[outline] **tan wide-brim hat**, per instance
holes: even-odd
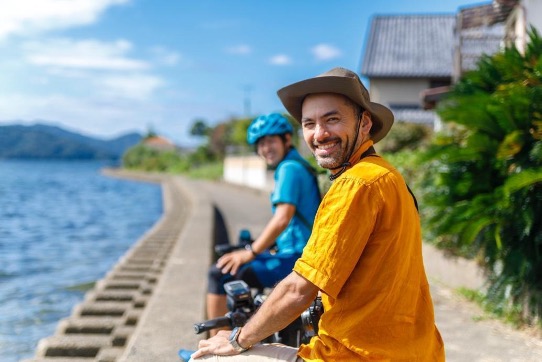
[[[356,73],[344,68],[337,67],[315,77],[294,83],[280,89],[277,93],[286,110],[300,123],[302,118],[302,105],[304,100],[307,95],[317,93],[335,93],[343,95],[347,97],[367,111],[372,114],[373,127],[371,133],[373,142],[376,143],[386,136],[393,124],[394,120],[393,113],[386,107],[380,104],[370,101],[369,93],[361,81]]]

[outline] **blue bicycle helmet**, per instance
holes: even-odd
[[[281,115],[277,113],[270,113],[272,114],[264,115],[260,116],[253,121],[248,128],[247,133],[247,142],[251,145],[256,144],[259,139],[265,136],[272,135],[280,135],[288,133],[293,133],[293,128],[286,118]]]

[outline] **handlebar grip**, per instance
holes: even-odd
[[[231,321],[230,317],[226,316],[222,316],[224,317],[220,317],[206,321],[200,323],[194,324],[194,329],[196,334],[199,334],[212,329],[223,327],[227,327],[227,326],[231,327]]]
[[[220,256],[231,252],[237,250],[241,249],[245,246],[234,245],[226,244],[220,244],[215,246],[215,253]]]

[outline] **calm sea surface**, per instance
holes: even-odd
[[[158,220],[162,212],[161,188],[156,184],[134,182],[109,178],[100,174],[99,170],[108,164],[95,162],[33,161],[0,161],[0,362],[10,362],[32,357],[39,339],[53,334],[59,320],[70,315],[73,307],[84,299],[85,287],[104,276],[135,241]]]

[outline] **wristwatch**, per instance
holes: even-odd
[[[242,347],[238,342],[238,338],[240,334],[241,330],[241,327],[235,327],[232,331],[229,337],[229,341],[232,346],[237,352],[242,353],[246,351],[252,347],[253,346],[250,346],[246,348]]]
[[[245,250],[251,251],[251,252],[253,256],[253,257],[257,257],[258,255],[253,249],[251,244],[246,244],[245,246]]]

